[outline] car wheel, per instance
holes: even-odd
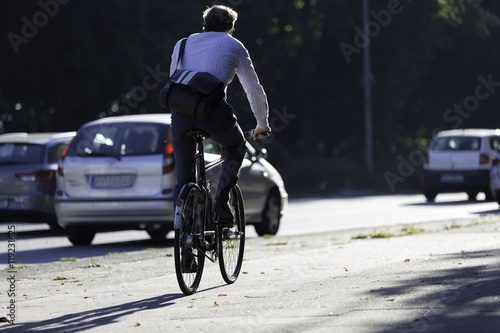
[[[500,190],[496,190],[498,191],[495,191],[495,198],[498,204],[500,205]]]
[[[149,236],[153,239],[157,240],[161,240],[165,238],[167,234],[171,231],[171,228],[165,227],[161,227],[163,228],[152,229],[148,229],[146,230]]]
[[[495,200],[495,196],[494,195],[490,189],[487,189],[484,191],[485,195],[485,201],[491,201]]]
[[[49,225],[49,226],[52,232],[57,233],[64,233],[64,229],[56,222],[58,221],[50,221],[46,223]]]
[[[433,202],[435,199],[437,195],[437,192],[432,192],[428,191],[430,192],[424,192],[424,195],[428,201]]]
[[[275,191],[272,191],[269,196],[266,203],[262,216],[263,218],[262,222],[254,225],[256,231],[259,236],[268,235],[276,235],[278,231],[280,225],[281,215],[281,202],[279,194]]]
[[[470,201],[476,201],[476,198],[479,192],[475,191],[469,191],[471,192],[467,192],[469,202]]]
[[[93,230],[89,228],[83,227],[69,227],[67,228],[66,229],[66,234],[68,238],[73,245],[90,245],[94,237],[96,232]]]

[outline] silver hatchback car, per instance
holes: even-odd
[[[55,200],[55,208],[59,223],[65,230],[70,241],[77,246],[91,244],[96,232],[107,230],[142,229],[147,231],[150,236],[156,238],[164,238],[169,231],[173,229],[173,192],[176,181],[175,164],[170,125],[170,114],[147,114],[103,118],[83,125],[75,138],[63,153],[59,162]],[[281,175],[263,158],[265,154],[249,145],[249,153],[243,164],[239,182],[245,202],[247,222],[254,225],[258,234],[276,234],[287,206],[288,198]],[[207,163],[218,157],[218,145],[207,139],[206,146],[206,157]],[[219,171],[215,167],[207,173],[208,178],[212,174],[212,186],[216,186]]]
[[[75,132],[66,132],[64,133],[13,133],[0,135],[0,221],[5,222],[39,222],[48,223],[52,229],[60,229],[57,223],[54,208],[54,196],[56,185],[57,162],[61,153],[75,135]]]

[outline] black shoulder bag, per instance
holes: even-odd
[[[163,107],[201,121],[207,121],[212,114],[213,108],[223,97],[223,82],[210,73],[176,69],[160,92],[160,105]],[[183,56],[185,46],[187,38],[184,38],[181,43],[179,53],[177,65]]]

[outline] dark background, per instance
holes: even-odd
[[[481,127],[500,128],[500,60],[500,2],[491,0],[370,0],[370,41],[372,71],[374,172],[371,177],[366,167],[362,77],[362,41],[357,31],[364,31],[361,0],[227,0],[214,3],[229,5],[239,13],[234,36],[246,45],[269,99],[271,122],[275,135],[266,145],[270,160],[282,174],[291,195],[332,195],[352,190],[382,193],[418,191],[423,152],[434,132],[440,129]],[[201,12],[213,1],[133,0],[1,0],[0,5],[0,133],[19,131],[35,132],[76,130],[83,123],[101,117],[124,114],[165,112],[158,104],[158,92],[168,73],[172,49],[177,39],[202,30]],[[243,129],[253,128],[255,123],[243,90],[236,78],[228,89],[229,100],[236,110]],[[346,57],[340,45],[348,45],[355,51]],[[154,79],[154,71],[162,73]],[[392,8],[399,9],[389,16]]]

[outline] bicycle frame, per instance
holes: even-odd
[[[207,183],[206,174],[207,170],[216,166],[223,162],[223,157],[213,162],[211,162],[209,166],[205,166],[204,148],[203,144],[204,140],[204,136],[197,134],[194,136],[195,144],[195,152],[194,156],[195,162],[195,182],[187,183],[182,189],[179,196],[180,203],[176,207],[176,217],[181,214],[177,212],[177,208],[181,208],[189,190],[194,186],[198,187],[204,195],[205,206],[202,215],[202,220],[206,224],[205,227],[201,227],[201,243],[197,244],[200,249],[210,261],[215,262],[217,261],[217,256],[215,236],[215,223],[212,212],[212,200],[210,187]]]
[[[205,166],[205,162],[203,142],[208,135],[200,131],[192,131],[185,135],[195,140],[195,166],[194,171],[195,181],[184,185],[176,202],[174,225],[175,230],[175,240],[174,253],[177,279],[184,294],[189,295],[195,292],[199,285],[203,270],[205,259],[207,258],[214,263],[218,261],[223,279],[229,284],[234,283],[239,275],[243,258],[245,239],[245,219],[243,199],[239,187],[235,185],[230,194],[230,204],[234,212],[234,222],[232,226],[223,226],[217,222],[217,216],[212,210],[212,200],[210,187],[207,183],[206,171],[223,162],[223,157]],[[183,263],[183,259],[189,260]],[[198,258],[197,263],[194,258]]]

